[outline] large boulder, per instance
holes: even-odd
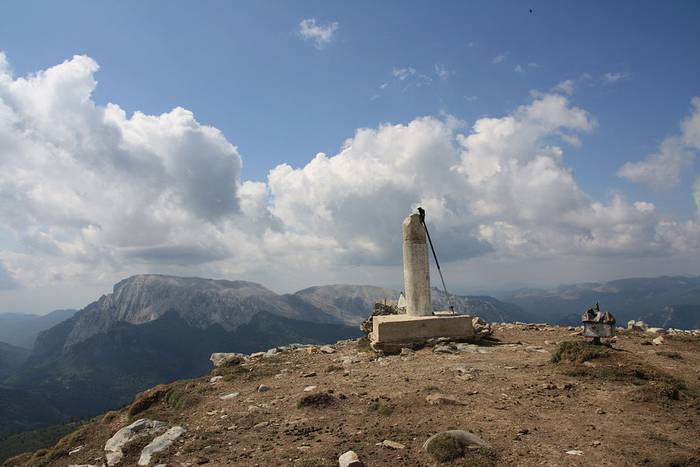
[[[153,439],[148,445],[144,447],[139,458],[138,465],[143,466],[149,465],[153,455],[158,453],[167,449],[172,445],[174,441],[187,431],[186,429],[180,426],[175,426]]]

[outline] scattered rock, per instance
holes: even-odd
[[[138,463],[139,466],[149,465],[153,455],[158,453],[167,449],[172,445],[174,441],[187,431],[184,427],[178,426],[174,426],[161,435],[160,435],[155,438],[142,450]]]
[[[466,405],[460,401],[455,398],[442,394],[436,393],[438,394],[431,394],[426,397],[426,401],[431,405]]]
[[[308,373],[302,374],[302,377],[306,378],[318,376],[316,372],[310,372]]]
[[[436,353],[444,353],[455,354],[459,352],[459,351],[454,345],[448,344],[438,344],[433,347],[433,352]]]
[[[120,429],[106,442],[104,448],[108,467],[116,465],[123,459],[123,453],[122,449],[133,440],[161,431],[165,429],[166,424],[162,422],[143,418],[138,420],[127,426]]]
[[[261,393],[270,391],[271,389],[270,387],[264,384],[260,384],[257,390],[257,391]]]
[[[253,426],[254,429],[258,429],[266,427],[270,425],[270,422],[268,421],[263,421]]]
[[[364,464],[361,462],[358,456],[354,451],[350,450],[341,455],[338,460],[339,464],[339,467],[363,467]]]
[[[391,440],[384,440],[381,444],[381,446],[394,450],[405,449],[405,445],[402,444]]]

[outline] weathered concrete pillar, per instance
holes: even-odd
[[[421,222],[419,214],[412,214],[403,221],[403,256],[405,297],[407,303],[406,314],[413,316],[429,316],[433,314],[431,299],[427,239],[425,229]]]

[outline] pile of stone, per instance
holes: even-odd
[[[368,319],[364,320],[361,324],[361,329],[364,333],[369,334],[373,331],[373,316],[381,316],[394,315],[405,314],[405,308],[399,308],[398,305],[392,304],[387,304],[379,302],[374,304],[374,310]]]
[[[486,322],[486,321],[479,317],[473,317],[472,322],[476,335],[482,338],[490,336],[493,334],[493,329],[490,323]]]
[[[638,320],[630,320],[627,324],[627,330],[629,331],[646,332],[648,328],[648,326],[644,321]]]

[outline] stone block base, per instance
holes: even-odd
[[[428,316],[387,315],[387,316],[373,316],[373,329],[370,335],[371,344],[374,349],[389,352],[399,351],[403,347],[411,347],[420,346],[430,339],[443,337],[459,341],[472,341],[477,339],[472,323],[472,317],[468,315]]]

